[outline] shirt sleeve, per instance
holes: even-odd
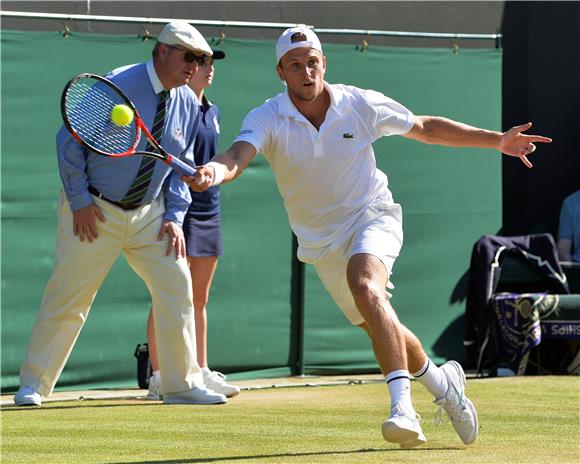
[[[383,136],[399,135],[404,134],[410,131],[414,124],[414,116],[412,112],[403,105],[379,92],[371,90],[361,90],[361,95],[370,112],[369,118],[375,131],[375,140]]]
[[[268,117],[267,111],[262,107],[253,110],[246,116],[242,124],[240,132],[234,141],[234,143],[240,141],[247,142],[254,146],[257,152],[264,153],[269,139],[269,135],[271,132],[271,126],[275,116]]]
[[[165,210],[164,219],[175,223],[181,227],[183,223],[185,216],[191,202],[191,196],[189,188],[187,184],[181,180],[181,174],[172,169],[170,173],[165,180],[163,188],[165,200]],[[199,110],[199,105],[196,105],[192,112],[185,115],[186,121],[191,119],[192,129],[191,129],[189,142],[179,158],[188,165],[195,167],[194,148],[201,118],[201,113]]]
[[[566,199],[563,204],[560,213],[558,233],[558,239],[573,239],[573,215],[571,202]]]
[[[165,180],[163,189],[164,193],[166,210],[164,215],[164,219],[173,222],[181,227],[183,223],[187,210],[191,202],[191,195],[187,184],[180,179],[181,175],[177,171],[173,170]]]
[[[70,134],[63,125],[57,134],[56,139],[56,145],[59,173],[63,186],[63,188],[69,202],[72,211],[76,211],[93,203],[92,198],[88,191],[88,178],[86,172],[86,160],[87,152]]]

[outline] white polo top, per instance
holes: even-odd
[[[413,114],[404,106],[376,91],[364,90],[351,86],[336,84],[331,85],[325,82],[324,86],[329,91],[331,102],[326,118],[319,131],[297,110],[286,92],[280,93],[249,113],[246,117],[236,141],[244,141],[253,145],[269,162],[273,171],[288,214],[290,224],[302,247],[311,248],[327,246],[358,219],[368,205],[379,198],[388,205],[393,203],[392,195],[388,188],[387,176],[377,169],[372,143],[379,137],[407,133],[413,126]]]

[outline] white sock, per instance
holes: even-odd
[[[154,370],[156,371],[152,371],[152,377],[154,377],[159,378],[160,376],[160,370]]]
[[[430,393],[434,395],[436,400],[443,398],[447,394],[448,384],[447,379],[443,371],[428,359],[427,360],[421,369],[415,373],[412,373],[413,377],[423,385]]]
[[[207,374],[211,373],[211,371],[208,367],[201,367],[202,374],[203,373]]]
[[[391,397],[391,408],[398,403],[402,404],[404,408],[413,411],[411,399],[410,380],[409,372],[406,370],[398,370],[390,372],[385,378]]]

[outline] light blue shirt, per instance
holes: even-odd
[[[561,208],[558,235],[558,239],[568,239],[572,240],[571,260],[574,262],[580,262],[580,189],[574,193],[568,196],[564,201]]]
[[[140,166],[142,157],[132,156],[121,158],[111,158],[100,155],[86,149],[76,142],[63,125],[58,133],[56,138],[58,165],[63,186],[73,212],[94,202],[88,191],[89,184],[113,202],[122,200],[132,185]],[[199,104],[195,95],[187,85],[170,90],[170,98],[168,102],[164,131],[159,143],[167,152],[194,167],[194,144],[199,124]],[[126,66],[115,69],[105,76],[119,86],[133,103],[147,127],[151,130],[159,100],[158,93],[164,90],[151,62]],[[181,226],[191,199],[188,186],[180,180],[180,175],[161,161],[157,161],[150,184],[143,202],[148,203],[156,199],[163,190],[166,209],[164,219],[172,221]],[[148,141],[143,134],[136,150],[144,150]]]

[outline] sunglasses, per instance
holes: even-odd
[[[195,61],[199,66],[203,66],[206,61],[207,57],[208,56],[204,55],[199,56],[192,52],[193,51],[184,50],[178,47],[170,45],[168,45],[168,47],[179,51],[183,54],[182,59],[187,63],[192,63]]]

